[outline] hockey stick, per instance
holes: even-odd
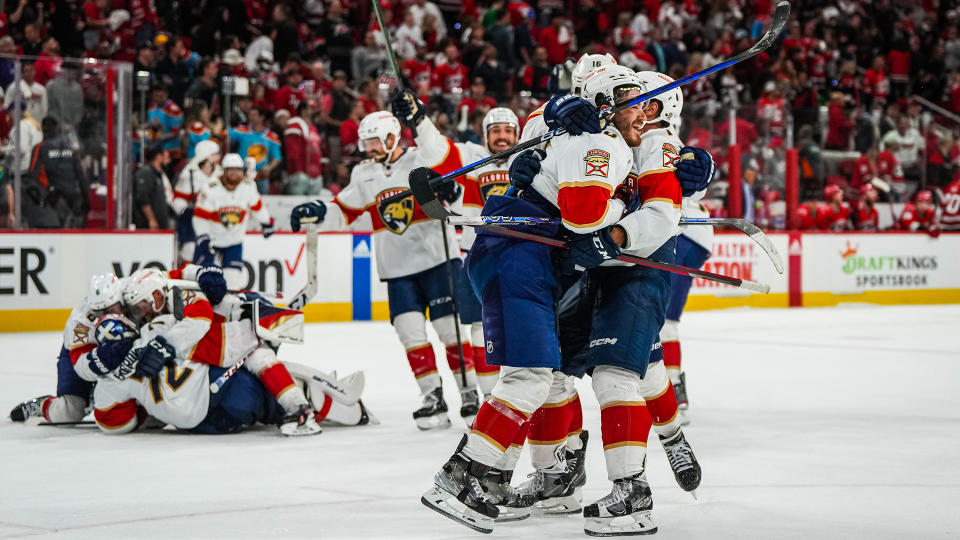
[[[730,277],[668,263],[664,263],[643,257],[622,254],[616,258],[621,261],[694,277],[698,277],[760,293],[769,293],[770,285],[752,281]],[[410,173],[409,180],[412,192],[416,201],[427,216],[444,222],[452,216],[437,199],[429,180],[429,174],[418,173],[416,169]],[[558,239],[514,230],[496,225],[483,225],[476,228],[505,236],[531,241],[564,249],[568,248],[568,242]]]
[[[243,357],[229,368],[219,377],[208,386],[211,393],[216,394],[226,383],[243,365],[247,357]]]
[[[305,244],[306,248],[307,266],[307,282],[304,288],[288,302],[287,307],[300,311],[302,311],[307,303],[316,295],[318,287],[317,268],[317,247],[318,241],[316,227],[316,223],[310,223],[305,226],[306,241]]]
[[[81,420],[83,421],[71,422],[53,422],[43,421],[33,424],[37,426],[58,426],[62,427],[67,426],[77,426],[96,425],[96,422],[93,420]]]
[[[693,82],[699,79],[754,57],[771,46],[783,29],[790,13],[790,2],[783,0],[777,6],[769,29],[753,47],[734,57],[647,92],[635,98],[600,112],[601,117],[611,116],[624,109],[637,105],[666,92]],[[480,168],[491,162],[503,160],[514,154],[537,146],[565,132],[561,127],[546,133],[538,138],[534,138],[455,170],[431,181],[431,188]],[[381,204],[388,204],[402,200],[412,195],[409,189],[381,200]]]
[[[457,342],[461,372],[462,388],[467,389],[467,382],[466,369],[460,325],[460,317],[455,288],[448,237],[447,225],[441,222],[442,236],[446,261],[448,282],[454,320],[455,336]],[[381,8],[378,0],[372,0],[375,15],[384,37],[387,60],[397,79],[398,87],[402,87],[404,83],[401,72],[392,47],[388,30],[383,23]],[[415,137],[416,130],[412,129]]]

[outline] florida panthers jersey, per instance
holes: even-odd
[[[545,105],[542,105],[531,113],[527,118],[518,142],[522,143],[540,137],[549,131],[543,116]],[[546,144],[544,143],[540,145],[541,148]]]
[[[101,379],[95,387],[94,396],[94,417],[101,430],[110,433],[126,433],[136,428],[140,421],[139,408],[141,407],[151,416],[179,428],[188,429],[196,426],[205,418],[209,405],[209,379],[208,366],[185,360],[178,356],[176,364],[166,366],[155,378]],[[143,347],[156,335],[166,335],[177,323],[172,315],[162,315],[141,329],[141,337],[136,340],[134,348]]]
[[[333,201],[320,203],[326,205],[327,212],[320,230],[334,230],[343,229],[365,213],[370,215],[376,241],[375,246],[378,272],[381,280],[408,276],[439,265],[447,261],[446,251],[453,257],[460,257],[453,228],[426,216],[412,197],[386,205],[380,202],[385,198],[409,188],[409,172],[418,167],[438,168],[442,163],[432,163],[424,157],[420,148],[409,148],[395,161],[386,165],[371,159],[361,162],[353,168],[349,185],[342,190]],[[448,247],[445,251],[441,227],[447,227]]]
[[[629,181],[633,183],[637,193],[642,202],[638,210],[625,217],[619,224],[625,229],[627,239],[623,252],[643,257],[649,256],[678,233],[678,226],[681,213],[682,192],[675,174],[682,142],[669,129],[659,128],[647,131],[641,138],[641,144],[633,150],[634,162]]]
[[[94,329],[97,319],[93,316],[85,298],[72,310],[64,330],[63,339],[64,346],[68,351],[71,361],[76,365],[78,360],[84,355],[96,347]]]
[[[563,226],[578,233],[588,233],[618,223],[626,206],[619,199],[611,199],[613,192],[627,177],[633,166],[633,153],[616,129],[609,127],[599,134],[583,134],[579,136],[564,134],[551,139],[546,145],[546,157],[542,159],[541,170],[533,179],[532,188],[560,209]]]
[[[438,131],[430,119],[426,118],[417,127],[416,143],[423,153],[425,160],[441,164],[433,169],[442,175],[492,155],[485,146],[474,143],[454,143]],[[508,173],[513,156],[505,160],[490,163],[458,179],[464,190],[460,213],[469,216],[479,216],[488,197],[492,195],[504,195],[510,185]],[[461,248],[468,251],[475,240],[476,234],[473,227],[464,227],[461,239]]]
[[[218,178],[222,175],[222,170],[218,165],[210,176],[201,171],[192,160],[179,174],[174,190],[174,198],[172,204],[173,209],[177,214],[181,214],[186,208],[195,204],[198,194],[202,187],[209,185],[212,182],[218,182]]]
[[[197,236],[209,235],[212,247],[222,248],[241,244],[251,215],[259,224],[267,224],[272,220],[258,192],[254,182],[244,179],[232,190],[228,189],[218,180],[209,181],[198,193],[193,223]]]

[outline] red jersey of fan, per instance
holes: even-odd
[[[497,107],[497,102],[492,97],[486,96],[477,100],[471,97],[466,97],[462,99],[458,107],[459,110],[464,106],[468,106],[468,113],[472,113],[479,108],[481,110],[486,112],[493,108]]]
[[[297,115],[297,110],[301,102],[305,101],[305,93],[303,88],[291,88],[288,86],[284,86],[272,94],[273,111],[286,110],[293,116]]]
[[[797,225],[799,230],[810,230],[815,228],[816,224],[815,217],[808,206],[806,204],[798,206],[797,215],[798,221]]]
[[[444,93],[452,93],[455,88],[464,89],[468,87],[468,71],[461,63],[457,62],[452,64],[448,63],[437,65],[433,72],[433,88],[438,88]]]
[[[764,96],[757,101],[757,114],[758,118],[767,120],[772,131],[777,132],[782,132],[785,119],[785,100],[781,98],[772,99]]]
[[[432,83],[432,76],[433,68],[429,61],[420,61],[415,58],[412,58],[403,63],[402,71],[411,83],[414,88],[418,88],[420,84],[425,83],[429,85]]]
[[[898,223],[898,228],[911,231],[924,230],[930,230],[930,228],[936,226],[936,215],[935,208],[932,207],[921,213],[917,211],[914,203],[908,203],[905,206]]]
[[[878,230],[879,222],[879,215],[877,209],[872,205],[868,205],[861,201],[858,201],[856,206],[855,219],[855,229],[863,231],[874,231]]]
[[[960,230],[960,179],[948,185],[943,191],[943,196],[941,202],[941,208],[942,212],[941,219],[941,224],[945,230]]]
[[[821,230],[841,231],[849,229],[849,222],[851,211],[848,203],[841,203],[840,208],[836,211],[831,204],[821,203],[817,205],[816,218],[816,226]]]
[[[885,101],[890,89],[890,84],[889,79],[884,71],[877,71],[870,69],[865,72],[863,83],[863,87],[865,92],[872,95],[876,101]]]
[[[888,151],[879,152],[875,163],[870,161],[865,155],[858,158],[855,162],[850,186],[858,188],[864,184],[869,182],[873,177],[878,177],[887,182],[904,182],[903,172],[896,159],[892,153]]]

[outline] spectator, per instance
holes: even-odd
[[[460,56],[460,52],[456,45],[450,44],[444,49],[445,57],[445,62],[437,64],[433,72],[433,88],[448,96],[460,92],[465,88],[468,77],[468,70],[459,62]]]
[[[249,73],[253,73],[257,71],[258,65],[262,52],[269,51],[272,62],[273,57],[274,39],[277,34],[277,29],[272,25],[269,24],[263,27],[263,33],[249,44],[246,49],[244,54],[246,68]]]
[[[863,86],[864,92],[868,97],[868,105],[875,109],[880,109],[885,105],[887,96],[890,91],[890,81],[886,72],[885,59],[883,55],[877,55],[874,59],[872,67],[865,72]]]
[[[623,52],[618,58],[618,62],[637,71],[646,71],[653,70],[655,66],[655,62],[652,56],[646,50],[646,42],[642,39],[636,39],[632,48]]]
[[[890,131],[884,135],[881,141],[881,148],[892,152],[902,168],[906,183],[905,189],[909,192],[914,189],[921,176],[921,167],[923,163],[920,153],[925,149],[925,140],[916,128],[910,127],[910,118],[906,115],[900,115],[897,121],[897,129]]]
[[[900,188],[893,188],[896,192],[901,193],[905,191],[902,187],[904,179],[902,170],[893,154],[888,151],[880,151],[874,146],[867,150],[866,154],[859,157],[854,164],[853,173],[850,185],[855,188],[861,188],[876,178],[889,185],[900,184]]]
[[[471,142],[483,145],[482,134],[482,123],[485,116],[485,112],[478,110],[476,110],[469,115],[467,124],[464,129],[459,132],[459,142]]]
[[[842,92],[833,92],[828,110],[828,132],[825,143],[825,148],[836,150],[849,150],[851,134],[855,125],[849,117],[845,101],[847,98]]]
[[[432,15],[435,20],[435,26],[437,33],[437,42],[442,42],[447,34],[447,29],[442,14],[435,3],[423,0],[415,0],[408,9],[412,13],[416,26],[423,28],[424,26],[423,22],[426,15]]]
[[[505,100],[507,92],[507,84],[509,77],[508,67],[498,60],[498,56],[497,49],[492,45],[488,45],[485,50],[473,72],[474,77],[481,79],[489,90],[492,98],[498,100]]]
[[[360,86],[360,95],[356,98],[363,108],[365,115],[382,110],[379,99],[379,88],[375,81],[371,79],[365,79]]]
[[[4,170],[4,174],[0,175],[0,229],[7,228],[13,228],[16,221],[14,192],[13,187],[13,176],[9,174]]]
[[[55,118],[59,121],[61,131],[73,141],[76,137],[76,129],[82,119],[84,110],[82,106],[83,100],[83,89],[79,81],[80,71],[74,67],[65,65],[63,70],[62,75],[49,82],[46,87],[48,106],[47,116]]]
[[[552,70],[552,66],[548,58],[548,53],[546,47],[537,47],[534,54],[534,59],[532,64],[525,67],[521,74],[521,87],[526,90],[530,91],[533,96],[539,99],[545,99],[549,98],[549,80]]]
[[[85,225],[87,212],[89,208],[89,189],[78,156],[65,138],[60,136],[58,120],[48,117],[42,121],[43,141],[34,147],[31,155],[28,175],[41,185],[46,191],[46,204],[57,214],[58,228],[79,228]]]
[[[359,81],[368,78],[375,78],[386,69],[386,55],[384,51],[377,43],[375,33],[369,30],[365,35],[363,46],[354,48],[351,54],[351,70],[354,80]]]
[[[21,103],[21,117],[18,132],[14,126],[14,105],[9,106],[4,112],[11,130],[3,145],[3,155],[8,158],[3,169],[3,176],[12,176],[17,164],[14,160],[16,150],[15,145],[19,138],[19,168],[21,173],[28,171],[34,147],[43,140],[43,134],[40,123],[26,110],[26,105]]]
[[[531,8],[526,11],[522,21],[514,28],[514,42],[517,53],[515,56],[519,56],[519,61],[525,64],[529,64],[532,60],[536,44],[536,37],[540,32],[536,25],[536,11]]]
[[[87,50],[94,49],[101,39],[101,34],[108,31],[109,25],[108,15],[110,11],[109,0],[88,0],[82,4],[82,9],[84,20],[84,30],[83,34],[84,48]]]
[[[762,121],[766,132],[772,137],[783,137],[786,114],[785,105],[785,101],[779,88],[775,81],[771,80],[765,83],[763,93],[757,103],[757,116],[758,120]]]
[[[156,52],[165,51],[165,57],[156,61],[155,73],[157,77],[171,88],[171,98],[178,103],[183,103],[185,108],[191,106],[184,98],[185,94],[194,82],[194,77],[199,69],[202,77],[204,73],[203,61],[197,54],[190,51],[185,43],[185,38],[175,36]],[[199,97],[209,104],[214,105],[213,95],[205,94]],[[198,96],[191,96],[195,100]],[[217,75],[215,72],[214,83]]]
[[[62,64],[62,59],[60,55],[60,46],[58,41],[52,36],[48,36],[43,42],[43,47],[35,63],[36,81],[42,85],[45,85],[56,76]]]
[[[16,60],[12,57],[16,56],[16,45],[13,38],[9,35],[0,37],[0,94],[13,83],[15,76],[15,70]]]
[[[164,171],[170,160],[168,153],[164,149],[152,147],[145,150],[145,162],[134,176],[132,195],[133,199],[132,219],[134,227],[138,229],[165,230],[170,229],[170,220],[171,214],[170,201],[167,196],[169,182]]]
[[[298,61],[287,62],[284,72],[285,85],[273,94],[273,109],[276,111],[285,110],[292,115],[299,109],[300,104],[306,101],[306,96],[303,86],[303,75]],[[294,57],[296,61],[299,57]]]
[[[331,70],[335,71],[340,70],[346,72],[351,69],[351,50],[354,45],[351,24],[344,18],[345,11],[340,0],[334,0],[329,3],[326,17],[318,30],[318,34],[325,44],[324,51],[331,60]]]
[[[206,103],[202,100],[194,100],[185,116],[186,134],[186,140],[187,158],[191,159],[194,157],[197,144],[203,141],[211,139],[214,133],[219,133],[220,129],[211,122],[210,110]]]
[[[169,98],[169,88],[165,85],[159,84],[153,88],[152,97],[147,113],[147,121],[150,127],[153,143],[158,144],[164,149],[170,152],[170,159],[177,159],[181,158],[180,141],[180,134],[183,123],[183,112],[178,105]]]
[[[744,168],[742,179],[742,198],[743,218],[753,224],[756,220],[756,197],[754,191],[754,186],[757,180],[759,167],[756,160],[750,159]]]
[[[414,59],[418,57],[418,48],[425,45],[422,35],[422,29],[417,25],[412,11],[407,10],[404,17],[403,23],[396,31],[394,47],[398,58]],[[424,58],[420,55],[419,58]]]
[[[470,88],[470,94],[462,99],[457,109],[467,108],[468,113],[472,113],[477,110],[485,113],[491,109],[497,107],[497,101],[486,95],[486,86],[482,77],[474,78]]]
[[[416,47],[416,52],[414,56],[406,60],[401,67],[403,73],[415,88],[419,87],[421,84],[425,83],[429,85],[432,81],[432,74],[433,66],[426,58],[427,49],[425,43],[421,42]]]
[[[46,88],[35,79],[35,66],[33,62],[28,60],[21,60],[21,80],[19,84],[19,92],[12,86],[6,89],[6,93],[4,97],[4,106],[9,107],[14,101],[19,93],[20,98],[26,105],[26,109],[34,119],[40,122],[46,117],[48,110],[48,100]]]
[[[273,53],[278,62],[286,63],[291,54],[295,54],[299,55],[300,46],[298,33],[295,21],[293,19],[290,6],[285,3],[275,3],[271,12],[272,22],[275,29],[276,27],[276,34],[273,40]]]
[[[285,192],[290,195],[319,195],[323,187],[321,141],[317,128],[308,120],[312,117],[313,107],[310,102],[304,101],[298,105],[297,114],[288,121],[284,133],[284,146],[286,154],[288,181]]]
[[[189,108],[196,99],[202,101],[210,106],[216,107],[216,101],[218,98],[218,80],[219,66],[216,60],[208,57],[203,59],[200,63],[199,68],[199,76],[195,78],[185,93],[184,106]]]
[[[515,46],[514,29],[510,22],[510,14],[508,10],[504,9],[500,9],[496,23],[486,33],[486,37],[496,49],[497,57],[505,64],[508,70],[513,68],[516,64],[514,54]]]
[[[358,159],[359,123],[365,115],[364,107],[359,101],[355,101],[352,105],[347,119],[342,122],[339,129],[341,149],[341,156],[346,163],[351,163]]]
[[[249,112],[249,125],[231,129],[228,133],[229,140],[237,145],[237,153],[244,158],[253,158],[256,162],[256,181],[259,193],[264,194],[269,193],[269,181],[272,171],[281,163],[281,142],[279,137],[267,127],[267,113],[265,109],[259,106],[253,106]]]
[[[40,31],[35,24],[29,23],[24,25],[24,40],[20,47],[22,56],[34,57],[38,56],[42,51],[43,46]],[[25,2],[21,1],[22,6]]]
[[[550,22],[550,26],[541,30],[537,39],[538,44],[545,48],[547,55],[546,62],[552,66],[561,63],[574,50],[573,34],[570,28],[566,23],[563,13],[559,11],[555,11],[551,13]]]
[[[156,65],[156,61],[155,46],[152,41],[145,41],[138,46],[136,58],[134,62],[133,69],[134,73],[144,71],[150,73],[150,78],[151,84],[155,84],[156,78],[154,72]]]
[[[337,136],[343,122],[348,116],[355,98],[347,88],[347,76],[344,71],[339,70],[334,73],[334,81],[330,93],[323,96],[321,104],[321,121],[326,127],[328,136]]]

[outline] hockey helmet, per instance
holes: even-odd
[[[207,139],[196,144],[194,151],[194,158],[197,163],[203,162],[211,157],[220,153],[220,149],[219,144],[212,140]]]
[[[489,147],[487,137],[490,128],[495,125],[500,124],[507,124],[513,127],[515,135],[518,134],[519,121],[515,113],[507,107],[496,107],[487,112],[482,122],[483,140],[484,145],[488,150],[492,151]],[[517,141],[515,136],[514,144]]]
[[[585,54],[580,57],[572,71],[571,75],[572,83],[572,92],[576,95],[581,95],[585,80],[590,73],[597,69],[605,66],[617,64],[617,62],[613,56],[608,53],[603,55],[597,54]]]
[[[683,94],[679,87],[677,87],[650,99],[658,101],[661,105],[659,115],[654,118],[647,118],[646,124],[658,123],[664,121],[672,125],[675,119],[679,120],[683,106]],[[654,90],[664,85],[674,82],[674,79],[661,73],[653,71],[643,71],[636,74],[645,85],[648,91]]]
[[[842,190],[839,185],[833,184],[828,184],[824,189],[824,199],[829,202],[838,194],[842,194]]]
[[[860,188],[860,195],[863,196],[871,192],[875,192],[877,190],[876,189],[873,184],[868,182],[868,183],[863,184]]]
[[[363,141],[374,138],[379,139],[388,157],[392,153],[399,143],[401,134],[401,126],[399,121],[393,114],[388,111],[378,111],[367,115],[361,121],[358,128],[358,148],[362,151],[366,151]],[[387,140],[390,134],[394,135],[394,144],[388,147]]]
[[[595,70],[587,76],[584,81],[581,93],[582,98],[599,108],[604,105],[616,105],[618,96],[629,89],[637,89],[642,92],[646,92],[646,87],[635,72],[630,68],[619,65],[608,65]]]
[[[927,190],[921,190],[916,195],[916,202],[920,202],[933,203],[933,196],[931,191]]]
[[[134,321],[141,321],[161,311],[165,305],[168,288],[167,281],[162,272],[152,268],[144,268],[133,273],[129,278],[123,288],[122,295],[123,301],[128,313]],[[155,293],[160,293],[159,299]]]
[[[242,157],[238,154],[234,153],[230,153],[225,155],[221,162],[221,166],[224,170],[229,169],[244,169],[244,161]]]
[[[96,274],[90,280],[88,293],[86,298],[89,309],[96,312],[101,312],[114,305],[122,302],[122,295],[123,285],[120,279],[112,273]]]

